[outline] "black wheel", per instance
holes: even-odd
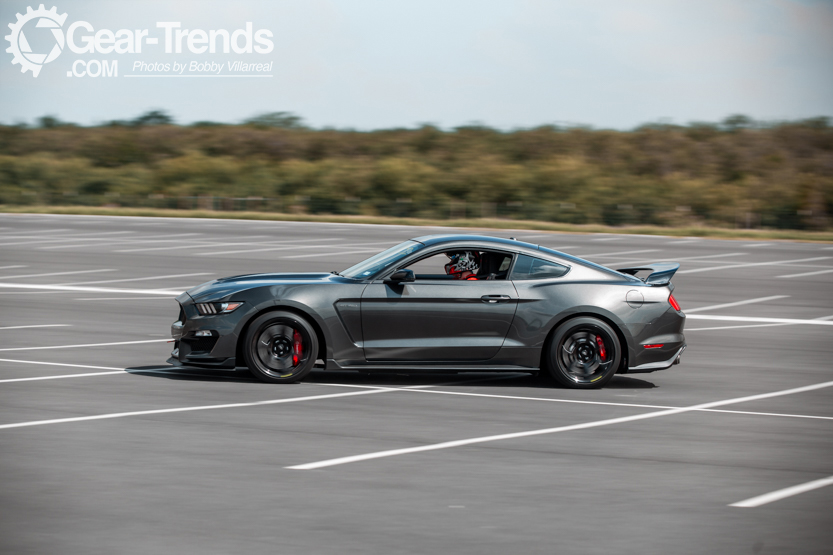
[[[548,367],[551,374],[563,386],[570,388],[588,389],[601,387],[611,380],[621,362],[621,348],[617,335],[609,325],[599,319],[588,317],[580,317],[565,322],[556,331],[549,344]]]
[[[301,317],[289,312],[271,312],[260,316],[251,323],[245,339],[244,356],[249,369],[256,378],[269,383],[290,383],[299,381],[311,371],[315,363],[319,345],[317,335],[309,323]]]

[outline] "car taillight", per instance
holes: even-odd
[[[668,299],[669,302],[672,307],[677,311],[681,311],[681,309],[679,304],[674,297],[672,293]]]

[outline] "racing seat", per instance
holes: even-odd
[[[508,255],[498,253],[482,252],[481,257],[480,266],[476,275],[476,280],[483,280],[506,279],[508,270],[500,271],[500,269]]]

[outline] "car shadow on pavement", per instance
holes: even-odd
[[[126,367],[125,371],[131,374],[147,377],[161,378],[173,380],[200,381],[217,381],[247,383],[256,382],[255,378],[249,374],[247,370],[235,371],[225,371],[191,367],[184,367],[165,365],[153,365],[149,366]]]
[[[403,387],[430,386],[463,387],[473,385],[480,387],[521,387],[535,389],[565,389],[549,376],[515,372],[462,372],[405,373],[397,370],[368,372],[346,371],[329,371],[317,368],[303,379],[302,383],[315,384],[331,384],[376,387]],[[203,381],[228,381],[242,383],[260,383],[245,368],[229,371],[183,366],[154,365],[152,366],[131,367],[124,369],[131,374],[176,380]],[[648,389],[657,387],[654,383],[638,378],[617,374],[603,389]],[[272,384],[261,384],[266,387]]]

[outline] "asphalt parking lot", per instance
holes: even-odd
[[[668,259],[681,262],[674,293],[688,316],[683,364],[653,374],[619,375],[603,390],[573,391],[525,374],[366,375],[318,371],[299,385],[266,385],[243,374],[169,368],[169,329],[178,312],[173,293],[216,277],[251,272],[338,270],[404,239],[447,230],[435,228],[308,223],[1,214],[0,223],[0,393],[0,550],[4,553],[122,554],[169,553],[830,553],[833,540],[830,518],[833,498],[833,246],[824,244],[614,235],[574,235],[525,231],[479,232],[535,242],[615,267]]]

